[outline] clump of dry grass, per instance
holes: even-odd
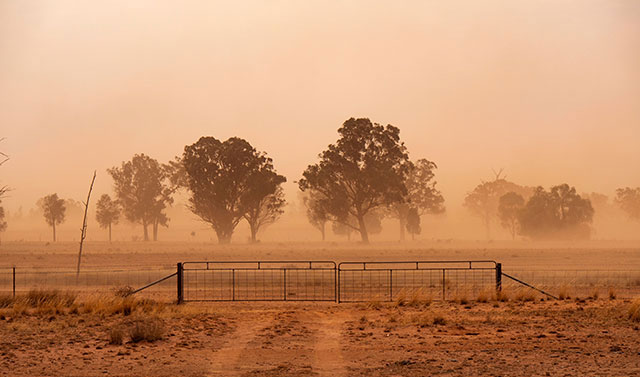
[[[378,299],[376,298],[369,301],[364,305],[366,309],[375,310],[380,310],[382,307],[383,306],[381,301]]]
[[[135,343],[143,341],[152,342],[162,339],[164,332],[164,323],[158,318],[152,317],[150,318],[139,318],[134,320],[129,329],[129,334],[131,341]]]
[[[612,287],[610,287],[608,291],[608,294],[609,300],[615,300],[617,298],[617,294],[614,288]]]
[[[476,302],[481,303],[487,303],[493,296],[493,294],[491,294],[488,292],[483,290],[479,292],[476,298]]]
[[[515,293],[514,297],[514,301],[523,302],[531,302],[535,301],[536,297],[536,296],[535,292],[530,289],[520,289]]]
[[[589,298],[594,300],[598,300],[599,296],[599,290],[598,288],[594,288]]]
[[[114,345],[122,345],[124,341],[124,332],[121,326],[116,326],[109,329],[109,344]]]
[[[633,301],[629,309],[628,313],[629,319],[630,319],[635,322],[640,322],[640,299],[635,299],[637,300]]]
[[[114,296],[118,297],[122,297],[122,298],[131,296],[134,292],[134,288],[128,285],[120,287],[117,287],[113,289]]]
[[[571,299],[570,289],[569,287],[565,285],[566,286],[561,286],[558,291],[558,295],[557,295],[560,300],[567,300]]]
[[[14,303],[14,298],[10,295],[0,295],[0,308],[6,308],[12,306]]]
[[[398,293],[395,303],[397,307],[407,306],[408,307],[414,307],[416,308],[429,306],[432,302],[432,296],[428,293],[422,288],[412,289],[410,291],[402,290]]]
[[[504,290],[500,290],[496,295],[496,300],[500,302],[507,302],[511,299],[510,298],[509,292],[503,289]]]

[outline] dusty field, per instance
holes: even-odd
[[[628,318],[629,301],[600,299],[583,301],[433,303],[429,305],[367,304],[236,304],[171,306],[142,304],[130,312],[109,312],[109,305],[59,309],[58,313],[46,308],[0,308],[0,375],[5,376],[368,376],[486,375],[507,376],[640,376],[640,323]],[[125,330],[122,345],[110,344],[112,329],[128,329],[138,320],[160,322],[163,329],[159,340],[133,342]]]
[[[220,260],[325,260],[346,261],[375,260],[451,260],[490,259],[502,262],[505,268],[568,269],[626,269],[640,266],[640,241],[626,241],[606,242],[596,241],[575,243],[571,242],[494,242],[446,241],[426,242],[393,242],[364,245],[356,242],[296,243],[261,243],[253,245],[240,243],[223,246],[214,243],[174,242],[91,242],[85,243],[83,262],[84,268],[175,268],[175,263],[183,261]],[[74,269],[76,264],[78,245],[72,242],[51,244],[42,242],[3,242],[0,246],[0,267],[13,266],[44,269],[59,268]]]

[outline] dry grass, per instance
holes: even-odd
[[[144,318],[138,318],[132,321],[129,330],[129,334],[131,342],[135,343],[143,341],[152,342],[162,339],[164,332],[164,324],[158,317],[150,317]]]
[[[640,322],[640,299],[635,299],[637,300],[633,301],[629,308],[628,313],[629,319],[630,319],[635,322]]]
[[[514,301],[523,302],[531,302],[535,301],[537,296],[535,292],[535,291],[532,290],[528,288],[522,288],[524,289],[519,289],[515,292],[514,297]]]
[[[617,294],[616,290],[612,287],[610,287],[608,291],[609,300],[615,300],[617,298]]]
[[[565,285],[562,285],[558,290],[558,292],[557,297],[561,300],[567,300],[571,299],[571,291],[569,286]]]

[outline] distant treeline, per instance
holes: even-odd
[[[183,154],[164,164],[144,154],[135,154],[132,159],[107,170],[114,182],[114,199],[105,193],[98,199],[96,217],[101,227],[109,229],[110,240],[112,225],[117,224],[122,214],[128,221],[142,225],[144,240],[149,240],[149,225],[152,230],[153,240],[157,240],[159,227],[167,227],[170,221],[164,210],[173,203],[173,195],[180,189],[189,194],[188,209],[214,229],[220,243],[229,243],[236,227],[243,220],[249,224],[252,242],[256,242],[259,231],[269,224],[276,222],[283,213],[286,202],[282,186],[287,179],[276,172],[272,159],[245,140],[235,137],[222,141],[212,137],[203,137],[193,144],[185,146]],[[412,161],[396,126],[372,123],[368,118],[350,118],[338,129],[339,139],[319,154],[319,160],[305,169],[297,183],[302,193],[308,221],[325,237],[327,224],[331,224],[334,233],[344,235],[359,234],[363,242],[369,242],[369,235],[381,232],[381,220],[388,216],[398,220],[401,240],[405,239],[405,231],[414,236],[421,233],[421,215],[445,213],[444,198],[436,186],[436,163],[423,158]],[[595,211],[591,198],[577,193],[575,188],[567,184],[556,185],[547,190],[542,187],[527,187],[505,180],[499,172],[492,181],[480,182],[465,198],[464,205],[471,213],[480,217],[485,225],[487,238],[491,239],[491,224],[497,221],[515,238],[519,235],[532,239],[583,239],[591,237],[591,225]],[[53,193],[37,202],[52,229],[55,242],[55,226],[65,220],[65,202]],[[631,218],[640,219],[640,187],[617,189],[615,201]],[[0,231],[5,230],[4,211],[0,206]]]

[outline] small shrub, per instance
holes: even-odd
[[[115,327],[114,327],[109,330],[109,344],[114,345],[122,345],[124,340],[124,333],[123,329],[119,326]]]
[[[152,342],[162,339],[164,332],[164,326],[161,320],[157,318],[141,318],[133,321],[133,322],[129,330],[130,341],[135,343],[143,341]]]
[[[609,300],[614,300],[618,297],[617,296],[615,289],[612,287],[610,287],[608,292]]]
[[[128,285],[120,287],[118,287],[114,288],[114,295],[117,297],[125,298],[133,294],[134,288]]]

